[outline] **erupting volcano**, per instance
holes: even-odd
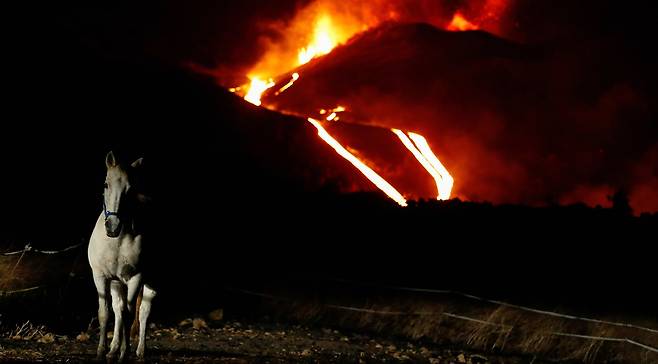
[[[322,10],[313,21],[314,27],[308,31],[312,35],[308,44],[299,48],[297,59],[291,68],[299,68],[319,57],[327,55],[338,45],[344,42],[356,33],[356,29],[365,30],[370,26],[364,23],[360,28],[352,26],[348,31],[340,31],[334,27],[331,16]],[[450,198],[454,179],[432,150],[424,136],[413,132],[406,133],[393,127],[392,131],[435,181],[437,192],[436,198],[440,200],[446,200]],[[231,88],[230,92],[237,92],[242,94],[245,100],[257,106],[262,106],[276,111],[275,100],[264,104],[261,100],[270,89],[277,89],[270,97],[275,98],[292,87],[304,71],[300,69],[287,75],[272,75],[262,76],[267,71],[257,68],[249,74],[250,84]],[[388,182],[357,157],[345,148],[322,126],[321,122],[308,115],[294,111],[283,111],[306,118],[310,123],[318,129],[319,136],[339,154],[353,165],[376,186],[388,196],[402,206],[406,206],[406,198]],[[467,20],[458,11],[446,29],[459,31],[479,29]],[[337,114],[346,111],[346,107],[338,106],[330,109],[319,109],[318,113],[327,121],[337,122],[341,119]],[[266,57],[286,57],[281,54],[267,54]],[[426,197],[416,191],[413,195],[417,197]],[[265,61],[260,64],[272,64]],[[359,123],[359,119],[352,122]]]
[[[629,189],[631,202],[646,212],[658,208],[658,197],[651,191],[657,179],[654,173],[634,164],[632,159],[652,160],[651,140],[643,141],[631,148],[612,142],[613,133],[607,125],[650,132],[643,101],[627,80],[635,76],[623,74],[607,83],[585,81],[581,90],[573,90],[567,75],[593,81],[597,70],[580,63],[589,57],[573,46],[557,49],[530,44],[511,27],[508,13],[514,2],[506,0],[477,0],[461,2],[457,5],[420,3],[412,5],[403,0],[381,1],[367,5],[352,2],[340,7],[330,1],[316,0],[297,10],[294,16],[274,25],[281,36],[254,45],[261,56],[244,76],[250,81],[229,89],[254,105],[309,121],[321,132],[322,140],[388,196],[403,206],[408,199],[433,198],[444,200],[453,197],[470,200],[537,205],[584,202],[590,205],[610,206],[610,197],[617,189]],[[617,116],[626,107],[643,122],[624,126]],[[408,154],[416,163],[396,164],[389,156],[395,148]],[[597,42],[592,49],[603,59],[614,57],[609,49]],[[397,139],[374,140],[376,133],[365,131],[384,128]],[[429,195],[424,181],[415,184],[406,180],[419,178],[431,181],[437,194]],[[344,125],[341,136],[334,135],[333,126],[337,123]],[[556,69],[566,77],[550,77]],[[580,134],[595,136],[576,141]]]

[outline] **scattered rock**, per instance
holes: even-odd
[[[214,321],[219,321],[223,320],[224,314],[223,309],[219,308],[210,312],[208,315],[209,320]]]
[[[460,353],[457,357],[457,361],[460,363],[466,363],[466,360],[465,355]]]
[[[208,330],[209,328],[205,320],[204,320],[200,318],[196,318],[192,321],[192,325],[195,330]]]
[[[84,332],[81,332],[80,334],[76,336],[76,340],[80,342],[84,342],[89,341],[90,337],[88,333]]]
[[[177,325],[180,327],[184,327],[189,326],[193,324],[193,320],[190,318],[188,318],[183,320]]]
[[[181,336],[182,338],[182,334],[175,329],[173,329],[171,333],[172,333],[172,339],[176,340],[180,338]]]

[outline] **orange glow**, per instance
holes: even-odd
[[[291,87],[294,83],[296,81],[299,79],[299,74],[296,72],[292,74],[292,77],[290,81],[285,85],[278,90],[275,94],[275,96],[279,96],[278,95],[286,90]]]
[[[249,74],[250,83],[229,90],[243,96],[245,100],[257,106],[262,106],[261,98],[266,91],[276,85],[273,79],[267,77],[285,74],[296,67],[302,66],[315,58],[328,54],[338,45],[345,42],[356,33],[363,31],[387,19],[375,15],[377,10],[365,18],[344,13],[342,8],[336,8],[332,2],[321,1],[299,12],[285,31],[287,37],[285,41],[270,44],[259,62],[254,67]],[[433,178],[437,187],[437,200],[449,199],[454,180],[432,151],[424,137],[414,133],[405,133],[400,130],[392,129],[406,147]],[[315,126],[321,139],[355,167],[378,188],[401,206],[407,206],[407,202],[403,195],[377,173],[344,147],[330,135],[317,119],[307,118],[308,122]],[[471,30],[479,28],[464,18],[460,13],[456,13],[447,29],[454,30]],[[319,113],[323,120],[337,122],[340,118],[339,113],[346,111],[346,107],[338,105],[334,108],[320,109]],[[278,89],[272,96],[277,96],[291,88],[300,77],[299,73],[293,72],[289,81]],[[498,2],[507,0],[488,0],[488,2]],[[387,18],[396,19],[395,15]],[[270,105],[264,107],[274,108]]]
[[[477,2],[470,2],[469,6],[463,9],[459,9],[450,23],[445,23],[445,14],[434,6],[406,6],[405,2],[393,1],[382,1],[343,3],[331,0],[311,0],[298,10],[293,17],[269,24],[281,37],[264,39],[260,44],[263,48],[262,57],[247,74],[275,77],[307,63],[317,57],[327,54],[337,46],[344,43],[357,34],[389,21],[414,23],[425,22],[435,26],[452,30],[461,30],[484,29],[494,33],[511,0],[482,0]]]
[[[454,31],[461,31],[476,30],[480,28],[478,26],[468,21],[460,12],[455,13],[451,22],[447,27],[447,30]]]
[[[441,190],[443,186],[443,180],[441,176],[432,166],[429,162],[418,149],[409,138],[405,133],[400,130],[396,129],[391,129],[399,138],[407,149],[412,152],[414,156],[433,178],[437,187],[437,199],[441,199],[444,194]]]
[[[329,112],[329,114],[325,119],[328,121],[337,121],[341,118],[338,117],[338,113],[345,112],[346,108],[342,106],[337,106],[336,108],[327,110],[323,109],[320,110],[320,115],[324,115]]]
[[[425,158],[431,165],[434,170],[436,170],[441,177],[441,183],[438,187],[439,193],[438,200],[446,200],[450,198],[451,193],[454,182],[454,179],[432,151],[429,145],[424,137],[418,134],[411,132],[407,133],[411,139]]]
[[[298,64],[302,65],[307,63],[314,58],[320,56],[327,54],[336,46],[337,42],[335,38],[335,33],[332,28],[331,18],[327,15],[323,15],[315,23],[313,40],[307,46],[300,49],[298,55]]]
[[[275,41],[263,43],[264,51],[261,58],[248,73],[259,75],[267,75],[275,77],[307,63],[316,58],[327,54],[340,44],[344,43],[355,34],[368,29],[358,12],[354,15],[347,6],[327,0],[315,0],[299,10],[294,17],[283,22],[273,25],[283,36]]]
[[[342,106],[338,106],[335,108],[327,110],[325,109],[320,109],[319,112],[320,115],[324,115],[328,113],[329,115],[325,117],[325,120],[330,121],[337,121],[341,118],[337,116],[339,112],[340,113],[346,111],[346,108]]]
[[[424,137],[414,133],[408,133],[418,145],[416,147],[405,133],[397,129],[392,129],[392,130],[407,148],[435,180],[438,192],[437,199],[440,200],[446,200],[450,198],[453,182],[453,180],[451,176],[431,150]],[[424,151],[422,152],[417,148],[420,148]]]
[[[264,81],[257,77],[250,78],[251,82],[247,92],[243,99],[257,106],[261,106],[261,97],[264,92],[275,85],[274,81],[270,78],[268,81]]]
[[[311,118],[306,119],[318,129],[318,135],[340,155],[353,165],[374,184],[388,196],[395,201],[401,206],[407,206],[406,200],[396,189],[369,167],[348,151],[326,131],[319,121]]]

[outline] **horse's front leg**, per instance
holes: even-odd
[[[111,283],[112,306],[115,318],[114,333],[112,341],[110,345],[110,350],[107,355],[107,359],[110,360],[116,357],[116,354],[122,344],[124,329],[124,315],[126,312],[126,296],[125,287],[121,282],[112,280]]]
[[[107,280],[104,276],[98,275],[94,275],[94,282],[97,290],[99,307],[98,310],[98,317],[100,329],[100,333],[99,344],[97,350],[97,359],[102,359],[105,352],[106,347],[107,325],[109,317],[109,308],[108,301],[110,288]]]

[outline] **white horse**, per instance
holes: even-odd
[[[142,157],[128,166],[120,165],[111,151],[106,156],[107,171],[104,188],[104,205],[91,236],[88,249],[88,257],[99,298],[98,318],[100,326],[100,338],[96,357],[101,360],[106,350],[106,334],[109,315],[108,299],[110,295],[115,318],[114,333],[107,358],[114,359],[119,351],[119,362],[123,361],[130,347],[130,320],[128,314],[134,314],[137,295],[143,290],[138,314],[139,326],[139,341],[136,354],[138,359],[144,360],[145,333],[152,300],[156,294],[155,290],[143,282],[142,264],[143,260],[141,256],[143,240],[142,232],[136,223],[134,209],[142,196],[131,190],[132,172],[142,165]]]

